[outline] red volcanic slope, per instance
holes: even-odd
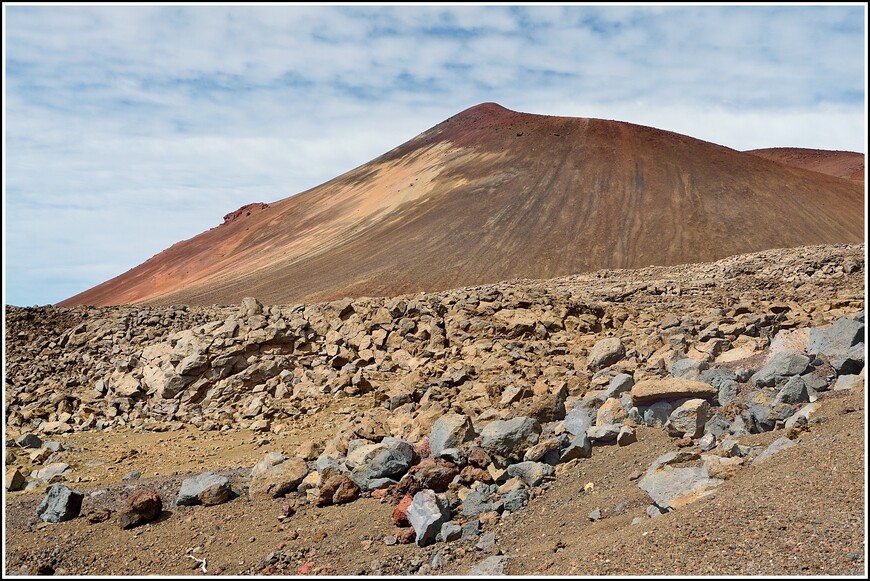
[[[863,183],[864,179],[865,165],[864,155],[856,152],[823,150],[796,148],[768,148],[746,151],[749,153],[787,165],[814,171]]]
[[[627,268],[706,261],[763,249],[825,243],[855,243],[863,240],[864,190],[858,183],[786,165],[667,131],[615,121],[533,115],[510,111],[492,102],[465,110],[380,157],[322,185],[274,203],[249,205],[219,226],[173,246],[127,272],[60,304],[232,304],[250,295],[269,303],[292,303],[355,296],[391,295],[494,282],[514,278],[546,278],[604,268]]]

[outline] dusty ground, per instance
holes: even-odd
[[[205,559],[208,575],[307,572],[313,574],[399,574],[466,575],[474,564],[497,552],[509,556],[508,575],[734,575],[859,575],[866,571],[864,470],[865,396],[861,393],[827,393],[821,415],[827,418],[799,438],[798,445],[757,466],[746,468],[709,496],[678,511],[631,526],[632,518],[643,515],[649,499],[631,479],[674,444],[662,429],[640,428],[638,443],[624,448],[613,446],[596,448],[593,455],[562,474],[523,510],[482,531],[495,531],[496,543],[485,552],[474,548],[477,538],[422,548],[411,545],[386,546],[383,537],[399,532],[390,521],[391,504],[367,497],[347,505],[318,508],[304,503],[286,523],[279,522],[283,500],[249,500],[245,494],[223,505],[169,508],[157,522],[122,531],[114,518],[91,525],[86,517],[59,524],[41,523],[34,512],[44,492],[8,494],[6,502],[6,574],[49,573],[75,575],[203,574],[190,555]],[[86,496],[82,515],[100,508],[119,509],[132,489],[142,486],[156,487],[168,506],[186,473],[213,470],[232,477],[243,492],[250,467],[267,450],[293,451],[299,441],[320,431],[319,423],[335,421],[336,410],[324,410],[312,417],[292,437],[256,435],[245,431],[201,434],[185,430],[164,433],[86,432],[58,438],[71,448],[60,454],[82,481],[72,486],[86,493],[104,489],[102,496]],[[743,444],[767,444],[782,435],[781,431],[742,437]],[[585,515],[599,507],[606,518],[593,524]],[[120,481],[131,469],[143,472],[139,481]],[[428,564],[439,553],[444,564],[433,570]],[[609,512],[624,501],[624,512],[612,517]],[[581,492],[587,482],[595,483],[593,493]]]

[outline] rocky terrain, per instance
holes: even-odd
[[[766,249],[807,245],[863,242],[864,184],[848,178],[863,174],[863,154],[781,149],[743,152],[660,129],[611,120],[534,115],[509,110],[494,103],[484,103],[461,112],[381,156],[315,188],[273,202],[249,204],[225,216],[223,224],[174,245],[125,273],[63,301],[60,305],[179,304],[194,305],[237,304],[250,295],[267,304],[309,303],[346,297],[387,296],[494,283],[515,278],[549,278],[599,270],[704,262]]]
[[[551,575],[630,574],[860,574],[866,571],[864,525],[864,245],[829,245],[767,251],[700,264],[603,271],[548,280],[519,279],[434,293],[292,305],[265,305],[253,297],[231,306],[6,307],[6,535],[5,574],[544,574]]]

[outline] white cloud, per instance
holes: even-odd
[[[273,201],[315,186],[373,158],[469,106],[491,100],[524,112],[618,119],[668,129],[738,149],[787,145],[863,151],[865,145],[863,8],[849,7],[523,7],[121,6],[4,6],[6,52],[5,139],[6,300],[12,304],[53,303],[123,272],[174,243],[218,224],[224,214],[252,201]]]

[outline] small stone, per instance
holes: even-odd
[[[23,490],[27,483],[26,477],[24,475],[18,468],[10,468],[6,471],[5,478],[5,484],[7,492],[13,492]]]
[[[388,546],[393,546],[397,544],[398,542],[398,538],[394,535],[386,535],[384,538],[384,544]]]
[[[602,514],[600,508],[596,508],[591,511],[587,515],[589,520],[595,522],[602,519]]]
[[[122,477],[122,481],[126,481],[139,479],[141,475],[141,471],[135,470],[130,472],[129,472]]]
[[[451,542],[458,539],[462,536],[462,528],[456,523],[452,521],[448,521],[441,526],[440,534],[444,542]]]
[[[627,426],[622,426],[617,436],[616,440],[618,446],[622,447],[627,446],[633,443],[637,442],[637,437],[634,428]]]
[[[416,545],[423,546],[433,543],[436,536],[440,531],[442,525],[449,520],[449,511],[445,505],[432,490],[423,490],[415,494],[412,502],[407,511],[407,516],[416,534]]]

